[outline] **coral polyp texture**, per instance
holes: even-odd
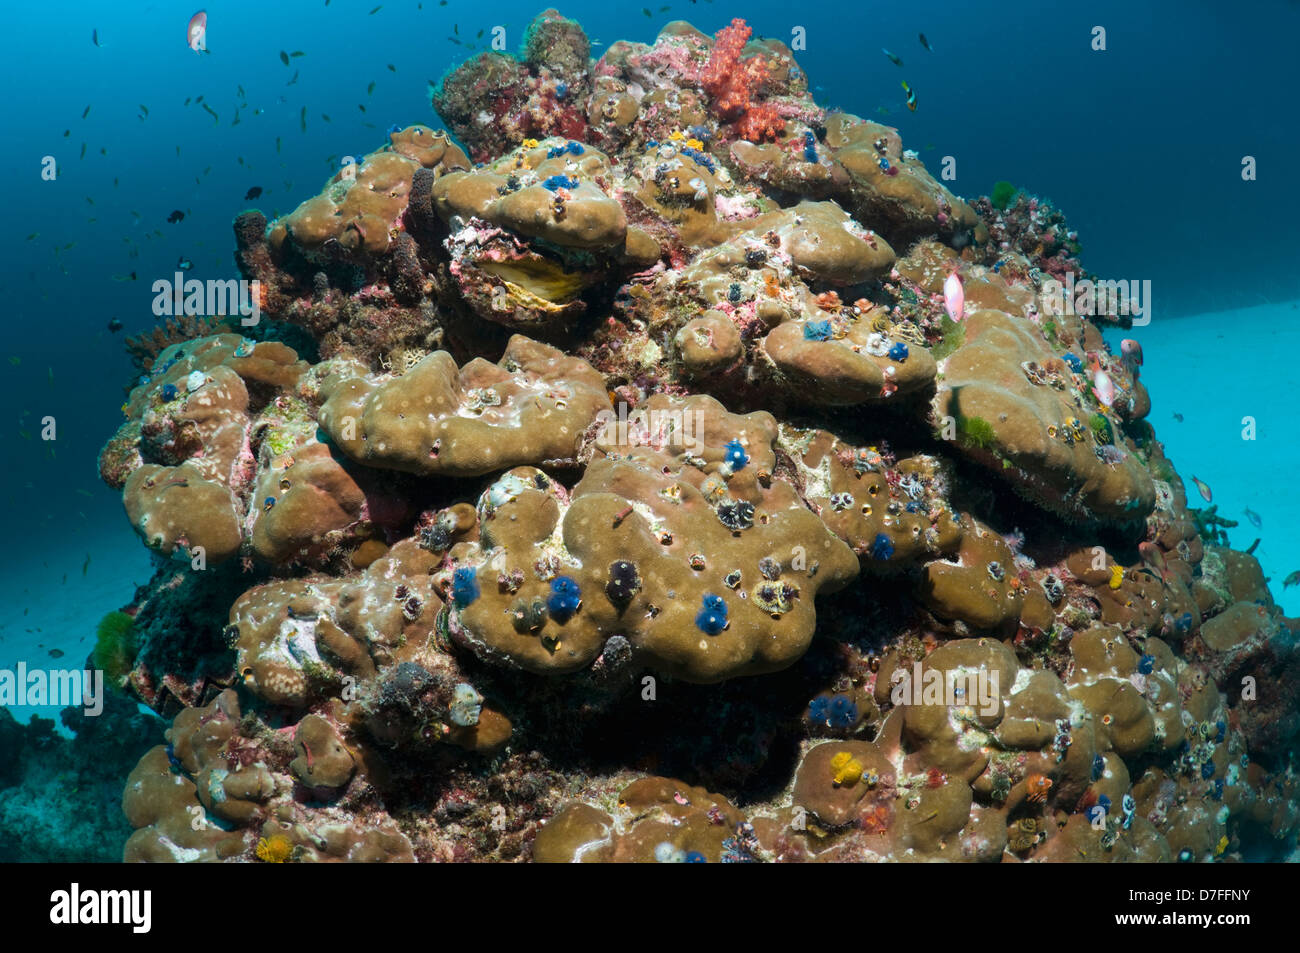
[[[580,24],[547,10],[530,25],[519,53],[485,52],[453,68],[430,93],[445,130],[408,124],[276,221],[248,211],[235,220],[236,262],[259,283],[263,325],[246,336],[206,322],[177,323],[133,346],[142,369],[99,467],[158,566],[97,647],[116,685],[172,720],[126,783],[127,860],[285,862],[1201,861],[1281,858],[1299,830],[1295,621],[1278,611],[1254,556],[1227,547],[1212,510],[1195,511],[1155,432],[1138,359],[1111,351],[1101,331],[1129,319],[1063,313],[1047,282],[1080,271],[1075,237],[1045,200],[1004,188],[969,202],[949,192],[891,127],[819,106],[791,50],[735,19],[713,36],[675,21],[651,43],[613,42],[597,60]]]

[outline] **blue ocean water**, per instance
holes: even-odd
[[[7,454],[1,483],[9,540],[0,555],[7,610],[0,619],[0,667],[53,650],[84,654],[95,619],[128,600],[150,569],[113,493],[97,480],[95,454],[121,420],[118,407],[132,372],[122,339],[152,326],[150,283],[189,259],[194,278],[233,276],[231,218],[247,206],[281,214],[318,191],[341,155],[374,149],[392,123],[438,125],[426,88],[502,26],[512,49],[540,4],[507,0],[488,5],[459,0],[215,2],[208,5],[207,54],[194,53],[184,41],[193,4],[72,2],[8,6],[0,47],[8,95],[0,166],[9,185],[1,289],[6,310],[0,376]],[[1300,4],[1276,0],[1229,5],[1171,0],[1136,5],[1120,0],[1055,7],[1024,1],[882,3],[858,9],[838,4],[675,2],[647,7],[582,1],[561,7],[604,46],[620,38],[649,41],[668,20],[684,18],[710,33],[743,15],[759,34],[790,40],[801,28],[807,46],[797,54],[821,101],[895,126],[933,171],[947,155],[956,161],[952,190],[973,198],[1002,178],[1053,200],[1081,235],[1085,265],[1103,276],[1153,281],[1153,322],[1143,333],[1157,430],[1182,472],[1210,481],[1230,517],[1248,505],[1262,516],[1261,529],[1244,524],[1231,537],[1238,546],[1259,535],[1259,553],[1289,614],[1300,614],[1299,589],[1281,592],[1280,577],[1300,566],[1289,480],[1300,460],[1288,419],[1295,392],[1298,194],[1292,182],[1300,135],[1285,99],[1300,83],[1293,38],[1300,33]],[[1239,419],[1258,417],[1258,440],[1241,441]],[[905,109],[902,79],[917,91],[918,110]],[[1245,156],[1255,157],[1258,179],[1242,180]],[[1105,28],[1106,50],[1091,49],[1095,26]],[[40,439],[45,419],[54,420],[56,440]],[[49,160],[58,166],[52,182],[40,174]]]

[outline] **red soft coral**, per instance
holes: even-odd
[[[731,25],[717,32],[713,49],[700,77],[702,88],[715,100],[730,98],[740,53],[752,33],[751,29],[742,18],[733,18]]]
[[[771,105],[756,105],[753,101],[754,94],[768,78],[768,67],[765,58],[756,55],[741,62],[739,55],[753,32],[743,19],[735,18],[730,25],[718,32],[712,52],[700,75],[701,86],[712,99],[716,114],[723,120],[736,120],[737,135],[758,143],[773,138],[784,129],[785,122]]]
[[[735,125],[738,137],[757,143],[775,139],[785,129],[785,121],[778,113],[775,107],[769,104],[763,104],[750,107]]]

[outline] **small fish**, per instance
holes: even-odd
[[[290,53],[290,57],[295,58],[302,57],[306,55],[304,51],[295,51]]]
[[[295,85],[298,80],[300,72],[299,70],[295,70],[295,72],[291,80],[286,83],[286,86],[290,86]]]
[[[82,574],[84,577],[87,573],[91,560],[91,555],[88,553],[83,564],[82,570]]]
[[[81,119],[86,119],[91,109],[91,105],[87,105],[83,111]]]
[[[176,268],[181,271],[190,271],[193,267],[193,262],[183,255],[178,258]]]
[[[1094,384],[1097,397],[1102,404],[1109,408],[1113,405],[1117,395],[1116,389],[1112,380],[1105,370],[1097,369],[1094,376]]]
[[[65,653],[59,649],[55,648],[49,650],[48,653],[51,658],[58,659],[64,657]]]
[[[178,209],[172,211],[169,215],[166,220],[168,223],[175,224],[181,222],[185,217],[185,213]]]
[[[377,6],[370,10],[368,15],[374,15],[382,9],[382,4]]]
[[[887,58],[895,65],[899,67],[903,67],[903,62],[900,57],[886,49],[882,48],[882,51]]]
[[[1245,514],[1253,526],[1257,528],[1262,528],[1262,520],[1259,514],[1255,512],[1248,507],[1243,509]]]
[[[306,122],[306,108],[305,106],[301,108],[300,119],[300,123],[301,129],[304,133],[307,127]]]
[[[255,186],[248,189],[244,197],[246,201],[254,200],[261,196],[263,191],[262,187]]]
[[[83,142],[81,146],[80,154],[79,158],[83,160],[86,153],[87,144]]]
[[[924,33],[919,33],[918,37],[921,44],[927,51],[932,51],[932,48],[927,38]]]
[[[284,66],[289,66],[289,57],[288,53],[282,50],[279,54],[279,57]]]
[[[1210,487],[1205,483],[1193,475],[1192,480],[1203,499],[1207,502],[1212,502],[1212,492]]]
[[[143,114],[142,118],[147,118],[149,112],[148,107],[143,104],[139,104],[139,108]]]
[[[397,70],[394,64],[389,63],[387,66],[388,70],[394,73],[397,73]]]
[[[1180,423],[1184,422],[1184,418],[1182,414],[1177,412],[1173,412],[1172,416],[1174,420]]]
[[[1163,574],[1166,568],[1166,562],[1163,553],[1158,546],[1148,540],[1138,544],[1138,550],[1144,562],[1152,568]]]
[[[944,300],[945,310],[950,320],[957,322],[961,321],[964,316],[964,287],[958,274],[954,271],[947,276],[944,285]]]
[[[648,18],[652,18],[653,14],[648,8],[643,8],[642,11],[644,15]]]
[[[1283,583],[1283,588],[1285,589],[1295,585],[1300,584],[1300,570],[1296,570],[1287,575]]]
[[[368,85],[367,90],[367,95],[372,95],[375,89],[376,85],[375,81],[371,81]]]
[[[906,102],[907,108],[911,111],[915,112],[917,107],[917,99],[915,93],[906,81],[902,81],[901,84],[907,96]]]
[[[112,280],[119,282],[133,281],[137,279],[137,273],[133,271],[126,275],[113,275]]]
[[[92,30],[92,41],[93,45],[97,47],[101,47],[102,45],[99,40],[98,35],[97,28]]]
[[[110,333],[117,333],[121,331],[124,326],[122,321],[114,316],[107,324],[107,328]]]
[[[205,11],[201,10],[190,18],[187,28],[187,45],[196,52],[206,52],[206,33],[207,17]]]
[[[214,123],[219,124],[219,116],[207,103],[202,104],[202,109],[209,113],[214,119]]]

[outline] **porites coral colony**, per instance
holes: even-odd
[[[147,546],[178,560],[203,545],[210,561],[255,571],[221,630],[135,660],[128,617],[105,620],[95,657],[115,679],[175,718],[127,785],[128,859],[391,860],[778,860],[1216,859],[1248,842],[1278,857],[1296,833],[1295,700],[1246,710],[1222,689],[1229,673],[1284,680],[1300,672],[1256,561],[1223,545],[1223,527],[1189,509],[1183,483],[1156,441],[1145,388],[1088,317],[1052,312],[1043,284],[1079,247],[1056,210],[1005,185],[970,205],[938,182],[893,128],[818,105],[790,49],[735,20],[712,37],[679,21],[650,43],[614,42],[595,60],[581,25],[550,10],[532,22],[522,54],[483,53],[450,70],[431,97],[451,134],[408,125],[359,163],[373,195],[339,179],[279,221],[248,211],[235,220],[236,258],[245,277],[262,281],[265,317],[314,341],[307,360],[272,335],[257,341],[203,327],[158,349],[100,463]],[[610,716],[654,676],[697,686],[665,691],[631,729]],[[188,580],[185,599],[220,602],[221,569]],[[142,611],[177,596],[171,567],[141,592]],[[1106,368],[1116,399],[1100,408],[1085,368]],[[220,824],[192,830],[196,795],[192,780]],[[776,748],[799,751],[794,777],[774,777]],[[962,314],[945,312],[945,284],[955,274],[965,296]]]

